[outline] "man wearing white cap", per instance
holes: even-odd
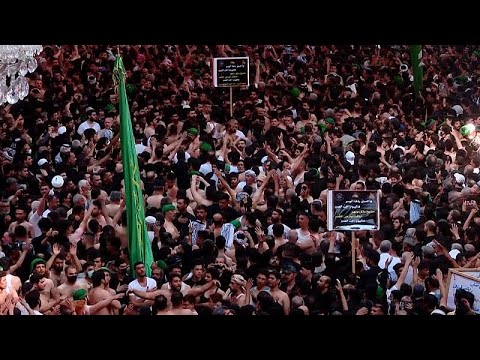
[[[253,194],[256,190],[256,173],[252,170],[247,170],[245,173],[245,181],[240,181],[235,190],[238,192],[241,191],[243,191],[244,186],[247,185],[251,186],[253,189]]]
[[[460,187],[465,187],[465,176],[459,173],[456,173],[452,176],[454,176],[455,182],[455,186]]]
[[[345,155],[345,159],[349,164],[353,166],[355,162],[355,154],[351,151],[347,151]]]

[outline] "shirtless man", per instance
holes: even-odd
[[[109,295],[108,297],[101,301],[100,301],[93,305],[87,305],[87,290],[83,289],[77,289],[73,294],[73,301],[67,298],[67,304],[72,312],[72,315],[99,315],[101,310],[103,310],[108,306],[114,301],[116,301],[126,295],[124,293],[120,293],[113,296]]]
[[[35,233],[33,225],[26,221],[27,214],[24,209],[17,207],[15,210],[15,217],[16,221],[13,222],[9,225],[8,232],[13,233],[16,227],[21,225],[25,227],[27,230],[29,240],[35,237]]]
[[[0,306],[3,306],[5,303],[7,295],[7,290],[6,292],[7,284],[7,279],[6,281],[7,272],[5,271],[0,271]]]
[[[177,279],[179,276],[181,280],[181,273],[176,272],[174,271],[178,268],[173,268],[169,275],[169,282],[166,283],[162,285],[161,290],[165,290],[168,291],[168,295],[172,295],[172,291],[178,291],[182,292],[182,294],[186,295],[192,287],[180,280],[178,284]]]
[[[56,306],[66,298],[66,296],[60,297],[59,298],[57,290],[55,287],[52,280],[48,279],[42,274],[35,273],[30,277],[30,281],[33,285],[33,288],[40,292],[40,299],[41,303],[40,308],[40,313],[47,314],[52,311],[55,306]]]
[[[91,219],[93,219],[97,220],[101,227],[103,227],[108,224],[107,223],[107,222],[101,211],[102,207],[102,203],[98,200],[94,200],[91,205],[92,209],[91,214]]]
[[[80,280],[81,286],[83,288],[87,290],[87,291],[92,288],[92,284],[91,277],[93,274],[95,270],[94,269],[94,263],[91,261],[87,261],[84,265],[84,272],[85,276],[84,278]]]
[[[118,211],[120,211],[121,192],[119,191],[112,191],[110,195],[110,203],[106,205],[108,217],[113,218]]]
[[[298,213],[298,220],[299,228],[295,229],[298,235],[298,239],[296,243],[301,249],[304,252],[308,255],[312,255],[316,252],[316,248],[314,240],[311,235],[309,228],[309,218],[307,214],[302,211]]]
[[[49,270],[49,274],[48,278],[52,280],[57,288],[66,281],[65,273],[64,269],[65,261],[65,256],[59,252],[56,256],[55,251],[54,254],[47,263],[46,267],[48,268],[51,263],[51,267]]]
[[[168,308],[171,308],[172,304],[170,300],[175,292],[180,293],[185,295],[189,294],[193,294],[194,296],[198,296],[206,291],[212,287],[213,287],[214,283],[213,281],[201,286],[198,286],[192,289],[187,284],[188,290],[180,291],[182,284],[181,276],[177,274],[173,274],[170,276],[169,289],[161,289],[150,292],[142,291],[135,289],[131,290],[132,293],[139,297],[144,299],[153,300],[160,295],[164,295],[168,301]],[[182,303],[182,301],[179,302]]]
[[[166,195],[171,199],[176,199],[177,197],[178,188],[176,184],[176,177],[175,173],[171,172],[168,172],[166,178]]]
[[[270,288],[270,294],[273,296],[274,300],[282,306],[284,310],[284,315],[288,315],[290,311],[290,300],[287,294],[283,291],[279,289],[281,278],[279,272],[275,270],[270,272],[268,279],[268,283]]]
[[[81,280],[77,280],[78,273],[76,268],[73,264],[66,267],[64,272],[66,281],[59,286],[58,286],[57,290],[60,297],[72,297],[74,292],[78,289],[83,288],[87,289],[84,283],[81,282]]]
[[[18,276],[11,274],[10,267],[10,259],[6,257],[4,257],[0,259],[0,267],[4,269],[2,270],[7,272],[6,280],[7,282],[7,287],[6,289],[7,293],[12,293],[17,294],[20,290],[20,288],[22,285],[21,279]],[[18,295],[16,295],[17,297],[18,299]]]
[[[82,221],[78,228],[75,231],[73,228],[73,223],[68,226],[67,231],[65,235],[67,236],[71,244],[76,244],[81,240],[83,233],[84,233],[91,215],[94,208],[93,206],[90,206],[87,212],[86,212]]]
[[[93,288],[89,291],[88,296],[89,301],[91,305],[94,305],[108,299],[112,299],[112,294],[104,288],[110,279],[105,276],[106,272],[103,270],[98,270],[93,273],[92,278]],[[121,303],[116,299],[111,301],[109,305],[99,310],[94,314],[99,315],[116,315],[121,307]]]
[[[168,300],[166,296],[164,295],[158,295],[154,300],[153,309],[157,312],[153,315],[169,315],[168,304]]]
[[[109,269],[106,267],[102,267],[98,270],[103,271],[104,271],[106,279],[106,281],[104,284],[104,290],[108,291],[112,296],[116,295],[116,290],[110,288],[111,273]]]
[[[165,218],[164,227],[167,232],[171,234],[173,239],[176,240],[179,238],[180,234],[178,230],[173,223],[174,218],[176,209],[174,205],[170,204],[169,204],[162,206],[162,214],[163,212]]]
[[[164,186],[159,184],[153,186],[153,194],[147,198],[147,205],[149,208],[153,208],[160,209],[161,207],[161,200],[162,200],[164,196],[163,197]]]
[[[172,306],[170,310],[168,311],[166,315],[199,315],[192,312],[192,310],[183,308],[183,301],[184,295],[179,291],[173,291],[172,295],[171,296],[171,304]]]

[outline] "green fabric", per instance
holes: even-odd
[[[430,119],[426,121],[425,121],[420,124],[422,127],[424,129],[432,127],[434,125],[435,121],[434,119]]]
[[[236,229],[240,228],[241,224],[241,223],[237,218],[235,221],[234,219],[231,223],[235,228]]]
[[[327,126],[323,123],[318,123],[318,126],[322,134],[327,130]]]
[[[462,136],[466,136],[470,135],[471,132],[469,127],[466,125],[465,125],[460,128],[460,132]]]
[[[187,130],[188,133],[192,135],[198,135],[198,130],[195,128],[191,128]]]
[[[332,125],[335,125],[335,120],[333,118],[329,117],[325,119],[325,122]]]
[[[400,75],[396,75],[394,78],[394,80],[395,84],[399,86],[403,84],[403,82],[404,82],[402,77]]]
[[[87,290],[83,289],[85,288],[80,288],[73,292],[72,297],[73,295],[73,300],[82,300],[86,298],[87,294]]]
[[[163,270],[167,269],[168,267],[166,263],[164,263],[166,262],[162,260],[158,260],[156,263],[159,268]]]
[[[31,263],[30,267],[30,271],[31,273],[34,269],[36,265],[37,264],[41,262],[41,263],[46,264],[45,260],[41,258],[35,258]]]
[[[175,206],[171,204],[167,204],[162,207],[162,213],[164,213],[170,211],[175,210]]]
[[[109,104],[105,106],[105,112],[109,113],[110,112],[114,110],[115,108],[116,107],[112,104]]]
[[[129,107],[126,93],[125,80],[125,69],[121,57],[117,55],[114,68],[114,79],[118,87],[119,101],[120,127],[120,133],[124,183],[126,205],[127,217],[127,228],[130,265],[140,261],[144,262],[147,276],[151,275],[151,265],[154,261],[151,246],[149,241],[145,219],[145,212],[144,199],[141,187],[139,167],[136,152]],[[132,265],[132,275],[136,276],[133,270]]]
[[[290,91],[291,95],[295,98],[298,98],[300,96],[301,92],[298,88],[294,87],[296,88],[294,88]]]
[[[131,96],[134,95],[137,89],[135,85],[133,84],[127,84],[126,87],[126,93]]]
[[[410,46],[414,80],[415,97],[416,95],[417,97],[423,85],[423,74],[422,51],[422,45],[412,45]]]
[[[202,142],[201,146],[200,144],[200,150],[206,152],[210,151],[211,149],[212,151],[212,147],[209,143],[205,142]]]

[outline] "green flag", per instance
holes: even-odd
[[[422,45],[411,45],[410,47],[413,71],[414,81],[415,96],[418,96],[423,84],[423,69],[422,56],[423,58],[422,49]]]
[[[127,228],[130,263],[132,267],[138,261],[144,262],[146,270],[147,276],[150,276],[151,270],[150,266],[154,261],[150,242],[148,236],[145,218],[144,200],[141,187],[139,167],[136,152],[129,107],[126,93],[125,76],[125,69],[121,57],[117,55],[114,68],[114,80],[118,86],[120,125],[120,133],[121,147],[124,181],[124,188],[126,204],[127,218]]]

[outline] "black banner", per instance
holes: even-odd
[[[214,87],[232,87],[249,86],[249,57],[235,57],[231,58],[213,58],[213,67]]]
[[[346,190],[338,191],[334,190],[328,192],[328,230],[375,230],[379,228],[379,193],[376,191],[354,191]]]

